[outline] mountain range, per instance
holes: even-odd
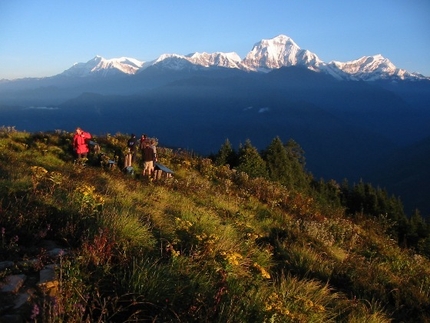
[[[61,129],[72,131],[78,125],[95,134],[116,133],[147,133],[158,138],[161,144],[172,147],[188,149],[203,154],[215,153],[227,138],[236,148],[248,138],[258,149],[264,149],[276,135],[284,141],[294,139],[304,149],[308,168],[316,178],[357,181],[362,179],[385,187],[394,194],[407,197],[405,204],[408,212],[416,207],[430,215],[430,202],[421,197],[430,195],[430,175],[425,170],[425,156],[429,156],[430,88],[430,78],[398,68],[381,55],[365,56],[349,62],[323,62],[316,54],[301,48],[290,38],[283,35],[257,42],[243,60],[235,53],[195,53],[187,55],[165,54],[148,63],[127,57],[108,59],[97,56],[85,63],[77,63],[58,75],[42,78],[29,78],[0,81],[0,115],[2,124],[31,132]]]
[[[326,63],[319,59],[317,55],[307,50],[302,49],[290,38],[284,35],[280,35],[272,39],[262,40],[255,44],[243,60],[236,52],[225,53],[221,52],[211,53],[193,53],[188,55],[164,54],[152,61],[145,62],[132,58],[125,57],[109,59],[98,56],[85,63],[77,63],[59,75],[84,77],[95,75],[102,76],[124,74],[137,74],[152,66],[170,70],[199,69],[218,67],[237,69],[245,71],[266,72],[283,67],[294,66],[304,66],[310,70],[327,73],[340,80],[377,80],[381,79],[402,80],[409,80],[430,79],[418,73],[411,73],[403,69],[398,68],[382,55],[364,56],[356,60],[345,62],[333,61]]]

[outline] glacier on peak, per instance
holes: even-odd
[[[86,63],[76,63],[61,75],[82,77],[94,75],[99,75],[103,76],[119,74],[137,74],[150,66],[154,66],[160,69],[175,70],[219,67],[266,73],[278,68],[299,65],[316,72],[324,72],[338,79],[358,80],[397,79],[430,79],[418,73],[412,73],[398,68],[388,59],[379,54],[371,56],[364,56],[358,59],[345,62],[333,61],[327,63],[323,61],[314,53],[306,49],[302,49],[288,36],[281,34],[273,38],[262,40],[254,44],[243,60],[236,52],[229,52],[201,53],[197,52],[186,55],[172,54],[163,54],[151,61],[145,62],[132,58],[125,57],[106,59],[98,55]]]
[[[333,61],[328,64],[331,65],[351,76],[352,79],[358,79],[370,81],[380,79],[386,79],[394,77],[403,80],[407,78],[416,79],[423,79],[425,77],[417,73],[411,73],[403,69],[397,68],[391,61],[380,54],[370,56],[364,56],[355,60],[344,62]]]
[[[237,53],[233,52],[227,53],[220,52],[210,53],[203,52],[203,53],[196,52],[186,56],[189,61],[194,64],[200,65],[206,67],[215,66],[231,68],[240,68],[239,65],[241,61],[240,57]]]
[[[255,44],[251,51],[246,56],[243,62],[244,65],[248,66],[251,70],[268,72],[273,69],[277,69],[285,66],[306,65],[313,70],[318,70],[318,66],[323,63],[315,54],[307,50],[302,49],[289,37],[284,35],[280,35],[271,39],[265,39]]]
[[[123,57],[118,58],[106,59],[99,55],[96,55],[94,58],[85,63],[76,63],[70,68],[61,74],[67,76],[84,77],[89,76],[95,73],[99,73],[104,76],[112,74],[122,73],[129,74],[134,74],[140,69],[144,66],[144,62],[138,60],[133,58]]]

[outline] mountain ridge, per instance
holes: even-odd
[[[344,62],[336,61],[324,62],[314,53],[306,49],[301,49],[292,38],[282,34],[270,39],[264,39],[254,44],[252,48],[242,60],[236,52],[192,53],[187,55],[171,54],[163,54],[153,60],[146,62],[134,58],[126,57],[107,59],[98,55],[84,63],[76,63],[68,69],[51,77],[60,76],[86,77],[93,76],[106,76],[122,74],[133,75],[140,73],[149,67],[157,65],[166,69],[180,70],[188,68],[197,69],[207,69],[219,67],[237,69],[249,72],[261,72],[266,73],[277,68],[299,65],[318,72],[323,72],[341,80],[358,80],[373,81],[383,79],[398,80],[417,80],[430,79],[421,74],[398,68],[388,59],[379,54],[371,56],[363,56],[355,60]]]
[[[311,70],[325,73],[342,80],[369,80],[388,79],[405,80],[426,79],[426,77],[418,73],[411,73],[403,69],[398,68],[386,58],[379,54],[372,56],[364,56],[358,59],[346,62],[332,61],[327,63],[323,61],[314,53],[299,47],[292,38],[282,34],[270,39],[264,39],[254,44],[253,48],[242,60],[236,52],[225,53],[221,52],[211,53],[194,53],[186,55],[172,54],[163,54],[153,61],[136,63],[136,59],[131,59],[134,65],[129,68],[128,64],[123,64],[124,58],[116,64],[109,66],[126,74],[136,74],[151,66],[162,64],[163,68],[176,70],[186,68],[184,61],[190,62],[195,69],[217,67],[234,68],[246,71],[266,73],[274,69],[291,66],[304,66]],[[75,67],[71,68],[62,73],[69,73]],[[134,67],[140,64],[140,68]]]

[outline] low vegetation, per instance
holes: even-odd
[[[31,134],[4,127],[0,130],[0,224],[1,230],[0,261],[37,256],[43,261],[43,255],[33,255],[35,245],[44,239],[54,240],[66,250],[58,266],[59,291],[55,296],[43,295],[34,298],[33,320],[39,322],[430,322],[430,251],[429,226],[419,213],[406,217],[399,200],[381,189],[365,183],[349,184],[314,179],[305,169],[304,153],[293,140],[285,144],[276,137],[264,152],[258,152],[248,140],[236,153],[227,141],[216,155],[204,158],[184,151],[158,147],[158,161],[175,171],[174,177],[151,181],[140,176],[140,155],[136,156],[134,174],[121,172],[121,162],[128,136],[121,134],[101,136],[94,139],[101,146],[102,155],[90,154],[86,166],[74,165],[71,147],[72,134],[61,131]],[[118,160],[118,167],[111,169],[105,161]]]

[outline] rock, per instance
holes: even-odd
[[[31,295],[28,291],[23,293],[18,294],[14,301],[14,305],[15,304],[13,308],[16,309],[18,309],[25,304],[31,301]]]
[[[48,255],[51,257],[56,258],[62,256],[66,254],[66,251],[64,249],[60,248],[55,248],[53,249],[48,251]]]
[[[21,323],[25,322],[21,316],[22,315],[16,314],[12,314],[14,315],[4,315],[0,317],[0,323]]]
[[[37,284],[40,289],[45,293],[52,297],[58,295],[58,292],[59,282],[56,278],[55,269],[57,267],[55,264],[51,264],[51,265],[44,266],[46,267],[40,271],[40,279],[38,284]]]
[[[22,274],[18,274],[20,275],[11,275],[6,277],[4,281],[1,285],[0,292],[7,293],[17,293],[24,283],[26,279],[26,275]]]
[[[3,270],[8,268],[13,267],[14,263],[13,261],[2,261],[4,262],[0,262],[0,270]]]

